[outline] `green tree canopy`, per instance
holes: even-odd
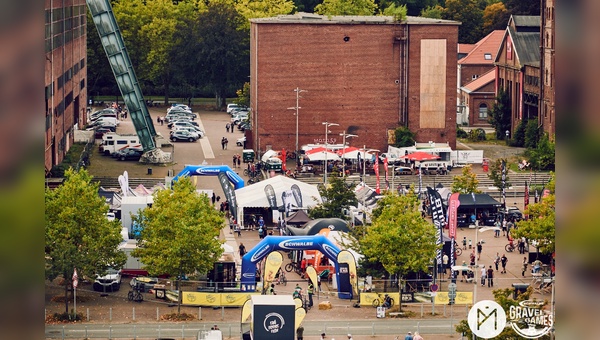
[[[235,6],[237,12],[247,19],[240,28],[249,30],[250,26],[249,19],[258,18],[273,17],[279,15],[291,14],[295,10],[296,6],[293,1],[287,0],[237,0]]]
[[[494,186],[501,191],[503,186],[502,181],[502,161],[508,162],[505,159],[497,159],[490,164],[488,176],[489,179],[493,180]],[[508,169],[506,169],[505,187],[507,188],[511,186],[510,179],[508,175]],[[506,163],[506,167],[508,167],[508,163]]]
[[[495,30],[505,30],[510,15],[505,6],[502,2],[496,2],[486,6],[483,12],[483,34],[484,36]]]
[[[403,147],[414,146],[415,144],[414,136],[415,136],[413,132],[408,129],[408,127],[405,127],[401,126],[403,127],[398,127],[395,131],[395,142],[394,146],[397,147]]]
[[[381,15],[394,17],[395,20],[400,22],[401,21],[405,20],[407,15],[407,10],[406,5],[397,5],[393,3],[386,7],[385,7],[381,13]]]
[[[470,164],[463,167],[461,174],[462,175],[454,176],[452,185],[451,190],[454,193],[468,194],[473,193],[481,193],[481,191],[477,189],[479,184],[476,174],[472,170],[471,166]]]
[[[483,9],[479,7],[479,2],[476,0],[446,0],[445,5],[445,10],[443,13],[443,19],[459,21],[462,23],[459,28],[458,43],[468,43],[473,44],[477,42],[482,38],[483,20]]]
[[[435,227],[424,219],[418,209],[419,201],[416,195],[412,192],[406,195],[400,196],[394,193],[387,193],[378,203],[378,213],[374,213],[372,225],[366,229],[366,234],[360,241],[360,251],[369,261],[380,262],[388,273],[397,274],[401,277],[411,271],[427,270],[436,253]]]
[[[550,192],[548,196],[542,198],[540,202],[529,205],[524,211],[525,215],[528,215],[528,219],[518,223],[518,228],[514,230],[515,237],[525,237],[529,240],[535,240],[538,244],[538,250],[542,253],[548,254],[555,252],[555,200],[555,176],[553,173],[547,187]]]
[[[535,147],[527,150],[527,154],[532,168],[538,170],[544,170],[555,171],[555,143],[549,140],[548,134],[544,134],[540,139]]]
[[[335,218],[348,219],[344,212],[351,205],[356,205],[357,201],[356,196],[344,179],[333,173],[331,173],[328,178],[328,186],[319,186],[319,192],[323,202],[312,209],[309,210],[309,216],[314,219],[319,218]]]
[[[250,84],[249,82],[245,82],[242,88],[236,91],[237,97],[234,101],[234,103],[248,107],[250,106]]]
[[[377,9],[377,5],[374,0],[324,0],[323,2],[315,7],[315,13],[328,16],[337,15],[354,15],[369,16],[373,15]]]
[[[430,6],[422,9],[420,15],[420,16],[428,18],[442,19],[444,9],[443,7],[439,5],[434,5],[436,6]]]
[[[497,140],[505,140],[506,136],[505,131],[509,130],[510,132],[511,126],[511,113],[510,100],[507,92],[502,88],[500,88],[494,104],[491,110],[488,119],[488,121],[492,126],[495,130]]]
[[[98,195],[99,183],[92,182],[92,178],[85,170],[75,171],[69,168],[65,173],[65,180],[62,185],[55,189],[45,189],[45,278],[51,281],[62,275],[65,281],[65,313],[69,313],[67,296],[74,268],[77,268],[78,276],[92,278],[97,274],[104,275],[109,267],[121,268],[126,260],[125,254],[119,250],[118,246],[122,240],[120,224],[118,220],[108,221],[105,215],[109,208],[104,199]]]

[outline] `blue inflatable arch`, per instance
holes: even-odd
[[[312,236],[267,236],[259,243],[242,257],[242,264],[241,287],[242,291],[256,291],[256,263],[261,260],[273,251],[282,250],[318,250],[327,256],[328,258],[333,260],[336,273],[335,278],[337,283],[337,287],[340,287],[339,276],[336,274],[339,273],[339,267],[337,261],[337,256],[340,251],[339,248],[323,235],[316,235]]]
[[[243,179],[234,171],[230,167],[225,165],[215,166],[189,165],[187,165],[184,169],[173,178],[173,182],[177,181],[179,177],[184,176],[217,176],[220,172],[224,172],[232,183],[235,189],[239,189],[244,187],[245,183]]]

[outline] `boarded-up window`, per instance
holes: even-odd
[[[445,39],[427,39],[421,41],[420,85],[420,128],[445,128],[446,97],[446,74],[447,52]]]

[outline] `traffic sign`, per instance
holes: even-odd
[[[437,292],[439,287],[438,286],[437,284],[433,284],[430,286],[430,290],[433,292]]]

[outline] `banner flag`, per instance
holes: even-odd
[[[529,190],[527,180],[525,183],[524,206],[524,209],[528,209],[527,208],[529,204]]]
[[[263,293],[266,294],[271,284],[274,280],[276,275],[280,268],[283,261],[283,255],[277,251],[272,251],[267,257],[265,263],[265,267],[263,273]]]
[[[388,161],[387,157],[385,158],[384,159],[383,164],[385,171],[385,176],[386,190],[389,190],[390,188],[388,173]]]
[[[422,196],[422,167],[420,163],[419,165],[419,180],[418,185],[419,183],[418,190],[418,197],[421,198]]]
[[[456,265],[455,250],[455,243],[457,228],[457,210],[460,205],[459,193],[454,193],[449,197],[448,208],[449,236],[451,239],[450,267],[451,268]],[[456,274],[454,270],[450,269],[451,278],[455,278]]]
[[[292,190],[287,190],[283,192],[282,193],[282,202],[284,210],[285,215],[287,218],[292,211],[292,206],[294,198],[293,199],[293,194]]]
[[[312,265],[310,265],[306,267],[306,273],[310,279],[313,284],[314,287],[317,287],[318,283],[317,277],[317,273],[315,269]]]
[[[276,210],[278,209],[276,195],[275,197],[275,192],[271,184],[269,184],[265,186],[264,191],[266,195],[269,205],[272,210]]]
[[[502,183],[502,195],[503,203],[506,204],[506,160],[503,159],[501,165],[501,169],[502,173],[501,177]]]
[[[280,159],[282,160],[282,170],[284,174],[285,174],[287,170],[286,163],[286,157],[287,157],[285,148],[284,147],[281,151],[281,155]]]
[[[301,190],[297,184],[293,184],[291,187],[292,192],[295,200],[296,202],[296,206],[299,207],[303,207],[303,202]]]
[[[251,299],[247,299],[249,300],[246,300],[242,307],[241,316],[241,323],[243,323],[250,322],[250,318],[252,310],[252,304]]]
[[[300,325],[303,321],[306,315],[306,310],[302,307],[300,307],[295,309],[295,330],[297,330]]]
[[[348,264],[348,268],[350,276],[350,281],[352,289],[352,297],[358,296],[358,283],[357,268],[356,261],[352,253],[347,250],[343,250],[338,253],[337,259],[338,263],[344,263]]]
[[[218,178],[224,192],[227,200],[229,204],[229,209],[232,216],[237,219],[237,203],[235,194],[235,190],[228,178],[225,172],[218,172]]]
[[[376,190],[375,190],[377,194],[380,194],[380,177],[379,172],[378,157],[378,153],[375,154],[375,159],[374,164],[373,166],[376,177]]]
[[[438,268],[442,263],[442,248],[443,244],[442,231],[445,225],[445,221],[443,209],[441,196],[438,191],[430,187],[427,187],[427,190],[430,202],[432,215],[432,220],[436,229],[436,244],[438,245],[438,249],[436,251],[436,266],[434,267],[437,271],[440,268]],[[435,283],[436,277],[434,276],[433,282]]]

